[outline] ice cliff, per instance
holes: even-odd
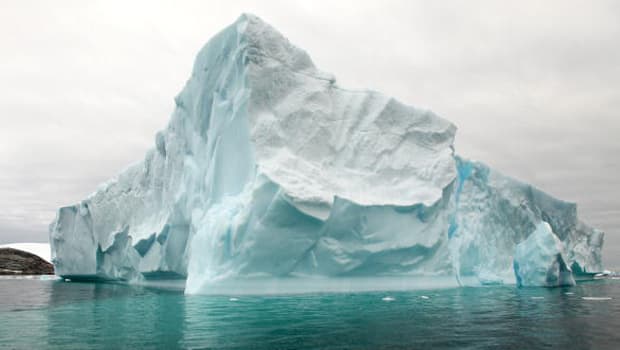
[[[197,56],[190,79],[175,100],[176,108],[167,127],[155,135],[155,146],[141,163],[132,165],[80,203],[59,209],[49,231],[56,274],[71,278],[126,279],[186,277],[186,293],[203,293],[222,281],[266,277],[330,277],[428,275],[476,276],[482,283],[514,283],[513,258],[543,221],[565,253],[565,267],[585,271],[601,271],[602,233],[579,222],[575,204],[558,200],[530,186],[499,174],[484,165],[455,156],[453,145],[456,126],[429,111],[411,107],[374,91],[352,91],[338,86],[333,76],[317,69],[306,52],[296,47],[274,29],[253,15],[244,15],[209,41]],[[518,255],[533,264],[549,262],[533,254]],[[527,251],[542,249],[538,244],[527,244]]]

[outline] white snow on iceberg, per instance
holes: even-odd
[[[410,107],[377,92],[347,90],[337,85],[333,76],[317,69],[306,52],[296,47],[274,29],[253,15],[244,15],[209,41],[197,56],[190,79],[175,100],[176,108],[167,127],[155,136],[155,148],[148,152],[144,161],[131,166],[80,203],[60,209],[49,230],[56,273],[65,277],[133,280],[145,278],[187,278],[186,293],[206,293],[221,283],[244,279],[294,277],[350,277],[438,275],[476,276],[481,280],[514,283],[513,258],[516,246],[527,239],[539,222],[546,221],[567,249],[566,263],[582,271],[601,271],[602,233],[578,222],[575,204],[557,200],[530,186],[513,180],[482,165],[454,156],[455,125],[426,110]]]

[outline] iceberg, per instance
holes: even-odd
[[[143,161],[130,166],[78,204],[59,209],[49,232],[56,273],[64,278],[138,281],[144,279],[173,278],[186,279],[185,293],[207,293],[230,281],[291,278],[364,278],[384,276],[455,276],[457,282],[471,276],[483,283],[516,283],[512,259],[524,250],[547,249],[533,244],[524,244],[544,220],[566,250],[565,264],[581,271],[600,271],[603,233],[578,221],[576,204],[558,200],[531,186],[514,180],[479,163],[457,156],[453,147],[456,126],[428,110],[412,107],[375,91],[348,90],[337,85],[335,77],[316,68],[308,54],[289,42],[283,35],[254,15],[244,15],[209,41],[198,54],[189,80],[175,99],[176,107],[166,128],[156,134],[153,147]],[[533,263],[550,264],[542,258],[526,260]]]

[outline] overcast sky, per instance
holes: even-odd
[[[127,165],[142,159],[146,150],[153,146],[155,132],[165,126],[173,107],[173,99],[188,78],[195,54],[209,38],[244,12],[254,13],[273,25],[297,45],[308,51],[319,68],[335,74],[341,87],[373,88],[409,104],[430,109],[458,125],[456,147],[458,154],[483,161],[505,173],[531,183],[560,198],[577,202],[582,219],[606,232],[605,260],[609,267],[620,267],[620,1],[441,1],[268,1],[147,1],[1,1],[0,10],[0,243],[47,240],[47,229],[57,207],[78,202]]]

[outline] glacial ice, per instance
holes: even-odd
[[[528,243],[543,220],[565,248],[565,264],[581,272],[601,270],[602,233],[578,221],[576,204],[557,200],[533,187],[500,174],[484,165],[454,155],[455,125],[429,111],[408,106],[378,92],[347,90],[337,85],[334,77],[317,69],[306,52],[292,45],[285,37],[253,15],[244,15],[211,39],[198,54],[190,79],[175,100],[176,106],[168,126],[155,136],[155,147],[147,153],[144,161],[130,166],[77,205],[60,208],[49,232],[56,274],[70,278],[138,280],[145,278],[186,278],[186,293],[207,293],[225,282],[267,278],[366,278],[376,276],[455,276],[458,281],[474,276],[482,283],[514,283],[513,256],[548,269],[549,261],[544,258],[547,247]],[[521,280],[541,286],[548,283],[529,276]]]
[[[514,268],[516,280],[518,286],[545,286],[549,287],[560,286],[570,286],[575,285],[575,281],[573,277],[572,271],[566,263],[563,244],[553,232],[549,224],[545,222],[541,222],[537,226],[534,232],[524,241],[517,245],[514,258]]]

